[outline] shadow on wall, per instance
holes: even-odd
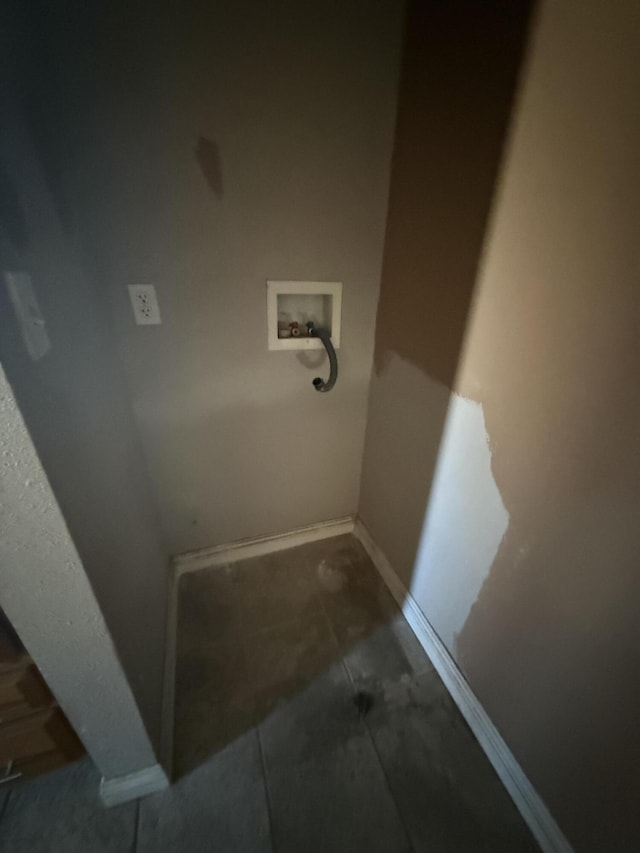
[[[84,201],[94,188],[82,173],[83,160],[95,147],[96,79],[90,62],[86,75],[74,73],[73,61],[92,55],[88,35],[96,25],[94,4],[61,10],[37,3],[29,7],[9,2],[6,9],[7,37],[3,42],[0,79],[0,271],[23,271],[30,276],[52,345],[45,357],[34,361],[29,355],[4,280],[0,275],[0,358],[77,549],[153,741],[159,740],[164,648],[167,556],[149,486],[144,458],[116,349],[105,286],[105,273],[82,241],[79,225]],[[143,631],[139,617],[142,606],[147,614]],[[68,66],[60,57],[69,56]]]
[[[0,231],[4,231],[16,251],[26,251],[29,244],[29,234],[25,215],[18,193],[5,169],[0,165]]]
[[[410,13],[400,91],[376,338],[376,371],[381,372],[391,352],[417,366],[429,376],[451,389],[456,372],[513,103],[532,7],[531,0],[517,2],[495,1],[479,5],[467,0],[448,3],[413,2]]]
[[[527,36],[533,9],[532,1],[477,3],[461,0],[451,3],[411,3],[399,99],[381,287],[376,329],[375,374],[372,379],[361,491],[361,513],[409,590],[418,546],[437,462],[445,435],[452,389],[459,364]],[[368,458],[378,458],[378,464],[368,464]]]

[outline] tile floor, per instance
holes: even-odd
[[[0,851],[75,853],[170,853],[334,853],[534,853],[538,848],[359,543],[348,535],[182,577],[179,593],[175,747],[176,780],[171,790],[106,811],[97,802],[98,775],[88,760],[19,787],[0,800]]]

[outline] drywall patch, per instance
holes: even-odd
[[[201,169],[207,183],[215,195],[220,199],[223,194],[223,186],[221,162],[219,148],[215,142],[205,137],[199,137],[195,151],[197,161]]]
[[[509,516],[495,482],[491,468],[491,450],[481,403],[452,394],[443,432],[437,463],[411,584],[411,594],[428,616],[446,647],[455,654],[457,635],[461,631],[490,571],[500,544],[509,524]]]

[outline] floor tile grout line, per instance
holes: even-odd
[[[136,809],[134,827],[133,844],[132,849],[132,853],[137,853],[138,849],[139,841],[140,811],[141,811],[140,804],[140,799],[135,800]]]
[[[319,595],[322,614],[323,613],[325,620],[328,626],[331,637],[332,638],[341,661],[344,662],[344,657],[342,649],[337,637],[333,623],[322,596],[323,595]]]
[[[355,690],[355,683],[344,658],[344,655],[342,655],[340,661],[342,667],[346,675],[347,679],[352,691]]]
[[[273,824],[272,808],[266,763],[262,741],[258,724],[255,728],[258,741],[264,785],[267,810],[267,814],[269,825],[269,836],[272,853],[276,853]]]
[[[370,740],[379,765],[388,791],[405,834],[408,846],[408,850],[415,853],[415,849],[408,829],[405,822],[396,797],[394,793],[375,741],[375,739],[368,724],[365,719],[365,727]]]
[[[408,850],[415,853],[415,849],[407,827],[401,813],[398,803],[387,775],[386,771],[369,725],[365,718],[364,723],[365,729],[384,779],[387,790],[395,808],[400,823],[404,832],[408,846]],[[355,692],[356,684],[343,656],[341,662],[351,687]]]
[[[0,822],[3,818],[8,809],[10,800],[12,796],[12,788],[8,788],[5,799],[4,797],[2,803],[0,806]]]
[[[400,823],[404,832],[408,846],[408,850],[415,853],[415,849],[410,835],[388,777],[374,738],[369,725],[365,718],[364,722],[365,729],[372,747],[384,779],[387,790],[395,808]],[[353,692],[356,690],[356,684],[343,654],[341,657],[341,663]],[[333,634],[333,625],[329,616],[327,616],[330,626]]]

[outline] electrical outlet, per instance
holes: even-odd
[[[161,320],[159,307],[154,286],[153,284],[134,284],[128,286],[130,300],[132,305],[135,322],[138,325],[154,325],[161,324]]]

